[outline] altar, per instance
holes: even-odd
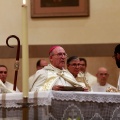
[[[23,107],[20,103],[22,103],[23,95],[22,93],[14,93],[0,94],[0,120],[4,119],[5,120],[119,120],[120,118],[120,93],[104,93],[98,92],[82,92],[64,91],[44,91],[39,93],[35,92],[30,92],[29,95],[29,99],[28,101],[29,105]]]
[[[22,105],[23,101],[23,93],[14,93],[0,94],[0,120],[48,120],[48,114],[49,116],[48,109],[48,108],[51,104],[51,99],[52,95],[51,91],[46,91],[48,92],[38,92],[40,93],[34,92],[29,92],[29,94],[28,105],[24,105],[24,106]]]
[[[51,102],[51,113],[53,118],[59,120],[120,120],[120,93],[112,93],[102,92],[104,93],[98,92],[54,92],[56,91],[52,92],[53,96],[53,98]]]

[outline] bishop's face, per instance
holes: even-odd
[[[51,56],[50,57],[50,61],[53,66],[57,68],[61,69],[65,68],[65,64],[67,56],[66,52],[65,51],[62,47],[58,47],[54,49]]]

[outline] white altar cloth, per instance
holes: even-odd
[[[108,102],[116,103],[120,103],[120,93],[116,93],[104,92],[82,92],[66,91],[52,91],[53,97],[53,99],[60,100],[65,101],[63,100],[70,101],[68,100],[73,100],[81,102],[90,101],[100,103],[105,103],[103,102],[110,103]]]
[[[72,92],[64,91],[54,91],[52,92],[53,96],[51,106],[51,115],[52,119],[59,120],[66,120],[71,119],[78,120],[76,119],[85,120],[120,120],[120,93],[115,93],[101,92],[82,92],[70,91]]]
[[[100,103],[104,103],[104,102],[108,103],[112,102],[110,103],[120,103],[120,93],[116,93],[100,92],[82,92],[66,91],[43,91],[38,93],[36,92],[37,93],[31,92],[29,92],[28,103],[34,103],[30,105],[33,106],[39,105],[37,106],[44,105],[51,105],[51,100],[53,99],[60,100],[64,101],[65,99],[66,101],[73,100],[80,102],[90,101]],[[2,107],[11,108],[11,107],[15,108],[19,108],[22,106],[17,104],[18,103],[19,103],[23,101],[23,93],[8,93],[6,94],[0,94],[0,106]]]
[[[11,108],[19,108],[23,106],[17,104],[17,103],[21,103],[23,100],[23,94],[22,92],[20,93],[14,93],[0,94],[0,107]],[[38,93],[36,92],[29,92],[28,98],[28,102],[30,103],[34,103],[32,104],[31,105],[31,106],[42,105],[42,106],[45,105],[51,105],[51,98],[52,96],[53,98],[52,93],[51,91],[43,91]]]
[[[21,105],[17,104],[23,102],[23,93],[14,93],[0,94],[0,119],[3,118],[8,118],[11,120],[16,117],[17,119],[22,120],[24,117],[25,114],[29,120],[37,119],[40,120],[44,120],[53,119],[57,120],[68,119],[69,115],[73,115],[69,117],[71,117],[75,115],[82,120],[95,120],[99,119],[100,120],[111,120],[120,119],[120,93],[116,93],[98,92],[85,92],[67,91],[43,91],[38,93],[36,92],[29,92],[28,103],[34,103],[25,108]],[[27,111],[26,113],[26,109],[27,107]]]

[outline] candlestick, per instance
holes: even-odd
[[[23,0],[22,11],[22,86],[23,96],[24,98],[28,97],[28,84],[29,70],[29,60],[28,57],[29,59],[28,52],[28,48],[29,50],[28,45],[28,30],[27,15],[27,11],[26,0]]]

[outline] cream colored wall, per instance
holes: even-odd
[[[30,15],[30,0],[28,0],[28,31],[29,43],[30,45],[35,44],[79,44],[98,43],[119,43],[120,37],[119,33],[120,29],[120,13],[119,15],[120,7],[120,0],[90,0],[90,15],[89,17],[67,18],[50,18],[36,19],[32,19]],[[1,0],[0,7],[0,36],[0,45],[5,45],[5,40],[9,35],[14,34],[21,38],[21,19],[22,15],[21,14],[21,10],[22,0]],[[14,42],[13,40],[12,44],[16,44],[15,40]]]
[[[21,38],[21,8],[22,0],[0,0],[0,45],[6,45],[6,41],[5,41],[8,36],[13,34],[16,35]],[[16,46],[16,41],[12,40],[14,41],[10,42],[10,44],[15,44]]]

